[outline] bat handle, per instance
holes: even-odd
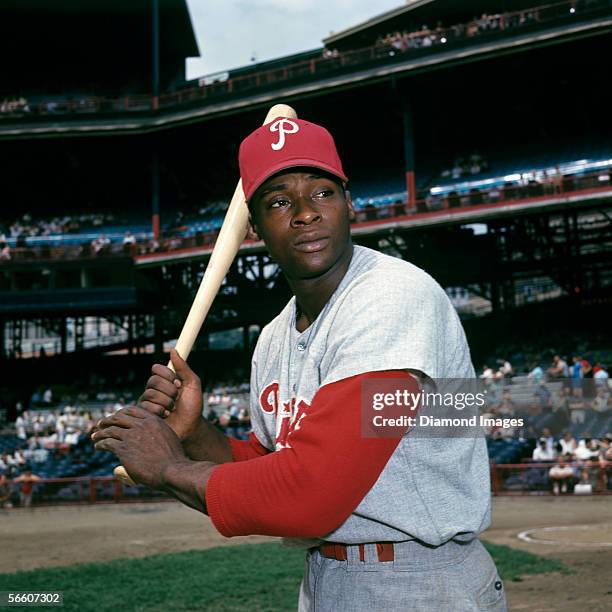
[[[114,468],[114,476],[125,484],[131,486],[136,486],[137,483],[131,478],[125,468],[121,465]]]

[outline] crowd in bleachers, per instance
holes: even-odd
[[[483,204],[492,204],[575,191],[595,187],[608,187],[612,182],[612,177],[609,148],[572,145],[556,154],[544,155],[536,152],[530,161],[532,170],[521,169],[515,158],[503,160],[503,152],[485,156],[475,150],[459,155],[438,170],[431,168],[422,174],[431,176],[418,183],[416,207],[407,206],[405,185],[393,177],[375,184],[356,184],[352,186],[352,195],[357,214],[356,222],[361,222],[425,212]],[[149,223],[143,219],[131,224],[112,213],[94,213],[38,219],[27,213],[13,221],[0,222],[0,263],[20,259],[72,258],[122,254],[132,256],[212,245],[223,220],[227,201],[213,201],[202,205],[174,212],[174,217],[163,225],[160,236],[153,238]],[[577,155],[583,155],[584,159],[575,162]]]
[[[10,114],[29,113],[31,109],[27,99],[23,97],[9,99],[5,98],[0,102],[0,114]]]
[[[487,405],[484,416],[505,418],[522,417],[523,425],[519,427],[489,427],[488,432],[490,458],[498,463],[534,463],[536,469],[526,469],[520,474],[512,474],[506,481],[505,486],[519,490],[552,490],[554,494],[598,492],[612,488],[612,389],[607,368],[599,362],[592,364],[584,357],[576,355],[569,361],[556,353],[548,366],[538,359],[526,362],[521,372],[516,372],[507,360],[501,358],[496,369],[484,363],[480,376],[487,390]]]
[[[428,48],[435,45],[444,44],[461,39],[472,38],[481,34],[505,30],[510,28],[521,27],[537,22],[541,19],[538,7],[514,13],[490,14],[483,13],[480,17],[474,17],[470,22],[455,24],[449,27],[444,27],[439,21],[434,29],[424,25],[418,31],[410,31],[406,30],[390,32],[376,40],[376,46],[388,49],[391,56],[397,52],[406,52],[412,49]]]
[[[40,480],[67,478],[111,476],[117,461],[111,453],[94,450],[89,436],[97,421],[136,401],[139,391],[130,375],[110,392],[108,381],[99,374],[89,378],[90,392],[74,390],[70,396],[63,387],[56,398],[52,387],[39,387],[31,396],[27,410],[18,402],[16,421],[4,435],[0,435],[0,507],[14,505],[19,497],[21,506],[29,506],[35,493],[43,488],[43,483],[35,484]],[[245,440],[250,429],[249,402],[249,383],[241,379],[209,383],[203,390],[204,416],[229,436]]]
[[[28,237],[45,236],[79,233],[84,230],[89,230],[99,228],[116,221],[113,213],[98,213],[66,215],[49,218],[35,218],[29,213],[25,213],[17,219],[8,223],[6,229],[0,225],[0,235],[6,241],[6,234],[12,238],[23,239]]]
[[[476,151],[465,157],[459,157],[455,158],[452,167],[442,171],[441,176],[443,178],[448,178],[457,179],[466,176],[475,176],[487,170],[489,166],[488,161]]]

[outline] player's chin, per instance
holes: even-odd
[[[301,279],[316,278],[326,273],[334,264],[334,259],[333,254],[324,250],[314,252],[300,253],[293,257],[291,262],[289,274],[292,278]]]

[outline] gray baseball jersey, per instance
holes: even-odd
[[[349,269],[336,290],[312,325],[302,333],[296,330],[295,298],[291,299],[279,315],[262,330],[253,356],[251,380],[251,415],[254,435],[269,450],[281,450],[286,444],[287,434],[299,423],[301,402],[310,405],[316,393],[322,386],[362,373],[387,370],[419,370],[432,379],[471,378],[475,377],[464,332],[458,317],[445,292],[433,278],[414,265],[367,248],[355,246]],[[350,544],[365,542],[419,540],[431,545],[438,545],[451,539],[471,539],[490,524],[490,487],[487,449],[484,438],[419,438],[408,434],[403,437],[377,481],[346,521],[323,539]],[[306,540],[294,542],[309,548],[317,541]]]

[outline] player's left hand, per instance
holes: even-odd
[[[164,473],[170,465],[187,461],[179,439],[172,429],[158,416],[138,406],[129,406],[101,420],[91,436],[96,450],[108,450],[116,455],[132,478],[137,482],[155,489],[164,489]]]

